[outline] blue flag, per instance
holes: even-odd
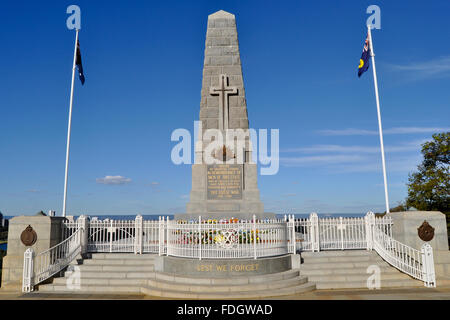
[[[369,61],[371,54],[369,43],[369,39],[367,35],[364,46],[362,55],[360,61],[358,69],[358,77],[362,77],[360,76],[369,69]]]
[[[85,82],[85,78],[83,70],[82,62],[81,58],[81,54],[80,45],[78,41],[77,40],[77,44],[76,61],[76,65],[78,69],[79,77],[80,80],[82,84],[83,86]]]

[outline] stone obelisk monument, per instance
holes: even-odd
[[[257,165],[252,160],[252,146],[249,136],[249,123],[248,119],[235,16],[222,10],[209,16],[206,38],[200,109],[200,127],[195,149],[195,162],[192,166],[192,187],[186,215],[177,215],[177,218],[197,218],[201,216],[206,219],[213,218],[230,218],[251,219],[255,214],[258,218],[273,217],[273,214],[265,213],[263,204],[260,200],[260,196],[257,184]]]

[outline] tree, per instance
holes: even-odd
[[[433,141],[422,144],[422,152],[424,159],[422,163],[418,166],[418,171],[409,175],[408,192],[408,196],[406,202],[406,207],[414,207],[420,210],[436,210],[446,213],[450,212],[450,136],[450,131],[433,135]]]

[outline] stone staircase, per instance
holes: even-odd
[[[301,253],[302,261],[300,268],[274,274],[240,277],[235,277],[230,279],[216,278],[202,278],[156,272],[154,264],[158,256],[153,254],[136,255],[132,254],[110,253],[102,253],[94,254],[88,259],[78,259],[69,265],[63,276],[53,278],[51,283],[42,284],[38,286],[38,291],[48,293],[70,293],[91,294],[95,293],[112,294],[142,294],[167,298],[196,299],[255,299],[298,294],[318,289],[336,289],[367,288],[367,280],[374,272],[367,272],[370,266],[376,266],[380,268],[381,288],[418,287],[423,287],[423,282],[414,279],[386,263],[375,251],[355,250],[339,251],[305,252]]]
[[[305,252],[301,253],[302,263],[300,269],[301,275],[308,277],[308,280],[316,284],[317,289],[336,289],[367,288],[367,280],[374,272],[366,272],[371,265],[379,266],[381,279],[380,284],[382,288],[413,287],[424,287],[423,282],[414,279],[408,275],[401,272],[384,261],[375,251],[357,250],[347,250],[345,251],[337,251]]]
[[[315,290],[315,283],[309,283],[307,277],[301,275],[298,269],[273,274],[244,277],[237,277],[229,279],[209,278],[201,278],[190,276],[181,276],[157,272],[153,269],[157,255],[147,254],[141,255],[109,253],[103,254],[93,254],[91,259],[78,259],[69,266],[63,277],[53,278],[52,283],[42,284],[38,287],[38,292],[53,293],[72,293],[87,294],[98,293],[137,294],[142,293],[147,295],[168,298],[197,299],[221,299],[258,298],[291,295]]]
[[[154,261],[157,255],[142,255],[111,253],[92,254],[91,259],[83,259],[79,258],[70,264],[62,277],[53,278],[52,284],[39,285],[38,292],[85,293],[111,293],[115,292],[120,293],[141,293],[141,287],[147,283],[147,279],[151,278],[154,274]]]
[[[155,278],[148,281],[148,285],[142,288],[142,292],[149,295],[170,298],[197,299],[254,299],[297,294],[315,290],[315,284],[309,283],[307,277],[301,276],[298,269],[294,269],[288,271],[272,274],[247,277],[237,277],[229,279],[188,277],[176,276],[160,273],[156,273]]]

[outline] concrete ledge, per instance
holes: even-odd
[[[177,275],[197,276],[207,278],[227,278],[245,276],[245,277],[259,275],[277,273],[292,269],[292,260],[291,255],[283,255],[283,256],[255,259],[217,259],[203,260],[165,256],[161,258],[160,263],[155,263],[155,270],[161,272]]]

